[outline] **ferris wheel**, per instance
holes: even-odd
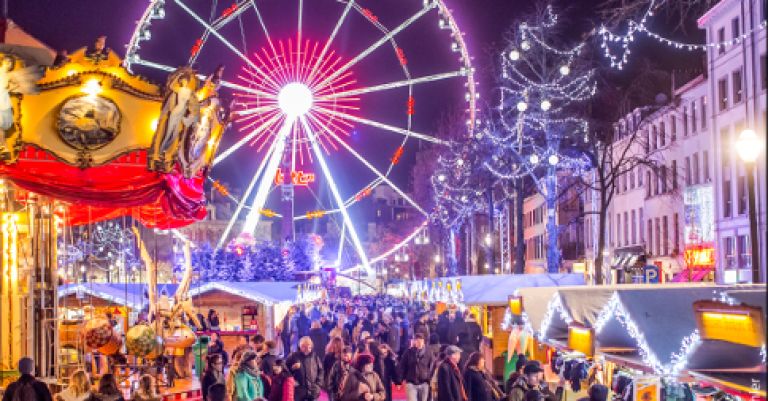
[[[354,260],[346,270],[361,268],[370,275],[372,264],[381,261],[418,236],[426,225],[429,211],[408,195],[409,176],[399,165],[425,143],[446,143],[436,135],[434,123],[442,113],[465,108],[469,133],[476,121],[476,90],[471,57],[455,18],[442,0],[391,0],[386,3],[370,0],[239,0],[227,4],[219,1],[151,0],[138,23],[127,48],[124,64],[131,71],[174,71],[182,59],[202,73],[214,71],[220,63],[226,66],[220,84],[232,99],[235,133],[228,132],[213,163],[212,176],[221,176],[225,165],[245,173],[250,180],[241,197],[231,197],[237,206],[218,245],[222,247],[244,215],[243,233],[252,234],[262,219],[281,220],[283,236],[291,236],[296,222],[313,219],[334,219],[340,233],[338,260],[342,258],[345,243]],[[363,200],[380,186],[388,186],[418,214],[424,221],[393,247],[373,254],[365,249],[356,220]]]

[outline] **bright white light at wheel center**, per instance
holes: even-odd
[[[278,104],[281,110],[287,115],[293,117],[299,117],[307,113],[313,105],[313,98],[311,90],[305,85],[301,83],[295,82],[286,85],[278,92]]]

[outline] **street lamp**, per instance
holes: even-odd
[[[738,139],[735,144],[736,149],[739,156],[745,165],[747,183],[750,230],[751,255],[752,263],[752,283],[760,283],[760,265],[759,244],[757,223],[756,206],[755,183],[754,177],[755,163],[762,150],[763,143],[753,130],[748,129],[741,132]]]

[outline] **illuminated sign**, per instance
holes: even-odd
[[[587,328],[579,326],[569,326],[568,331],[568,346],[571,350],[578,351],[584,354],[585,356],[590,357],[594,355],[595,342],[594,341],[594,328]]]
[[[523,301],[521,296],[510,296],[508,299],[509,306],[510,310],[513,315],[522,315],[523,309],[523,305],[522,303]]]
[[[300,171],[291,171],[291,180],[293,185],[300,186],[307,186],[311,183],[315,182],[315,173]],[[278,168],[274,178],[275,185],[280,185],[284,183],[285,178],[280,168]]]
[[[765,333],[762,308],[744,305],[731,305],[714,301],[698,301],[693,304],[697,319],[697,325],[702,339],[724,341],[759,348],[765,343]]]
[[[712,267],[716,264],[715,257],[715,250],[713,246],[698,246],[686,249],[684,253],[684,259],[689,268],[699,267],[697,268],[707,268]]]
[[[684,192],[684,244],[697,245],[704,243],[714,243],[714,195],[712,185],[701,185],[696,186],[687,187]]]

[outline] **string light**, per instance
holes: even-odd
[[[547,340],[547,333],[556,313],[558,313],[561,320],[567,325],[573,324],[573,320],[563,305],[561,297],[559,293],[556,293],[547,305],[547,309],[542,320],[542,321],[538,335],[542,340]]]

